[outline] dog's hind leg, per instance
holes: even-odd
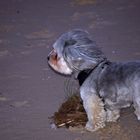
[[[140,120],[140,98],[137,98],[135,102],[134,103],[135,113],[137,117],[138,120]]]
[[[137,117],[138,120],[140,120],[140,79],[136,80],[135,79],[134,85],[135,89],[134,87],[134,93],[136,94],[133,94],[133,105],[135,109],[135,113]]]

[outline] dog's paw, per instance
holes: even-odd
[[[87,122],[87,123],[85,127],[86,130],[92,132],[94,132],[100,129],[101,128],[105,127],[105,123],[98,123],[98,125],[94,125],[93,123]]]
[[[110,110],[105,111],[107,112],[107,117],[106,121],[109,122],[116,122],[120,116],[120,111],[118,110],[114,110],[112,111]]]
[[[85,128],[86,130],[92,132],[96,131],[94,127],[94,125],[89,122],[87,122]]]

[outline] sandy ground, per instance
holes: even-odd
[[[136,60],[140,59],[140,1],[138,0],[66,0],[68,1],[62,0],[32,0],[28,1],[20,0],[1,0],[0,3],[0,139],[3,140],[94,140],[139,140],[140,136],[140,124],[133,113],[133,109],[127,109],[122,112],[122,116],[117,123],[112,124],[108,124],[106,128],[97,132],[92,133],[86,132],[82,133],[65,129],[52,130],[50,126],[49,117],[57,110],[60,104],[64,101],[66,94],[64,91],[64,85],[68,78],[54,73],[48,66],[46,57],[50,50],[55,39],[62,33],[75,28],[81,28],[89,31],[95,39],[99,47],[103,50],[110,60],[115,61],[121,61]]]

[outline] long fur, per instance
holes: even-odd
[[[75,74],[80,84],[80,93],[83,100],[85,109],[88,117],[88,121],[86,127],[89,131],[94,131],[105,126],[105,121],[115,121],[119,118],[120,114],[119,113],[121,108],[130,107],[128,106],[133,105],[135,109],[135,113],[139,121],[140,119],[140,62],[129,62],[121,63],[112,62],[107,59],[104,54],[100,49],[96,47],[96,43],[91,38],[87,31],[79,30],[73,30],[60,36],[53,46],[54,50],[49,54],[48,61],[51,67],[55,70],[61,73],[66,74]],[[95,119],[95,116],[98,116],[98,119]],[[95,124],[99,124],[98,126]]]

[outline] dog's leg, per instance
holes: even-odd
[[[116,122],[117,120],[120,116],[120,110],[114,109],[116,110],[111,110],[107,109],[106,114],[107,112],[107,120],[105,121],[110,122]]]
[[[138,97],[134,103],[135,113],[137,117],[138,120],[140,120],[140,99]]]
[[[87,124],[86,125],[86,129],[89,131],[95,131],[99,129],[99,128],[103,128],[105,125],[106,117],[106,113],[104,109],[104,104],[100,98],[96,95],[95,94],[91,94],[81,91],[81,97],[83,101],[83,104],[87,114],[88,120]]]

